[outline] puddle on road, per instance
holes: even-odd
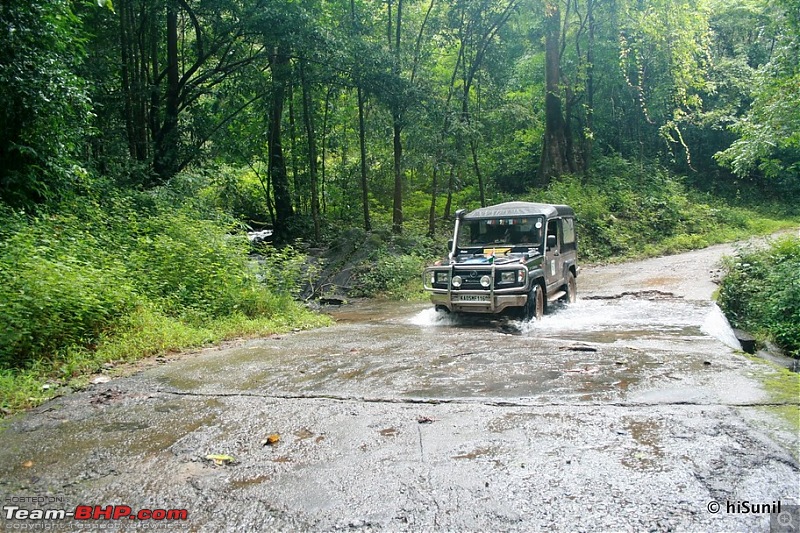
[[[625,417],[624,421],[626,429],[630,434],[637,446],[629,450],[621,460],[622,464],[629,468],[639,471],[663,471],[664,456],[662,438],[664,431],[664,425],[657,420],[648,419],[642,420]]]
[[[159,457],[184,437],[216,423],[218,402],[214,399],[205,401],[169,400],[159,405],[149,403],[131,406],[116,406],[99,408],[92,406],[80,405],[74,408],[90,410],[95,414],[84,419],[64,421],[56,425],[48,425],[35,429],[36,434],[47,435],[47,439],[34,437],[36,444],[28,449],[23,457],[33,465],[29,468],[8,462],[0,466],[0,475],[27,481],[32,484],[53,465],[63,465],[60,474],[76,482],[108,476],[109,472],[96,466],[113,457],[125,457],[137,461],[146,461]],[[31,439],[31,432],[26,430],[16,431],[7,430],[4,434],[6,450],[12,450]]]

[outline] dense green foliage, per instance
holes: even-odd
[[[84,53],[80,21],[73,12],[69,0],[8,0],[0,8],[0,121],[0,200],[21,206],[56,198],[85,178],[86,172],[76,155],[88,131],[91,107],[86,82],[76,72]]]
[[[605,158],[596,164],[589,176],[580,177],[566,176],[554,181],[547,190],[530,195],[530,200],[569,204],[576,210],[580,241],[579,255],[583,261],[594,262],[680,252],[734,239],[753,233],[761,233],[775,229],[777,225],[766,216],[745,208],[732,206],[708,194],[699,192],[687,186],[682,178],[675,176],[659,165],[640,165],[618,158]]]
[[[782,237],[764,249],[741,249],[734,258],[729,258],[725,266],[726,273],[720,288],[719,303],[733,325],[771,339],[793,356],[800,357],[800,275],[800,237]]]
[[[68,376],[96,368],[99,361],[122,359],[313,321],[293,302],[321,268],[333,269],[339,262],[306,266],[305,247],[347,247],[355,264],[354,294],[406,297],[418,286],[420,266],[443,251],[455,211],[517,198],[570,204],[579,212],[582,262],[678,251],[773,228],[757,211],[774,204],[780,215],[796,215],[790,200],[800,194],[800,111],[797,0],[614,0],[512,0],[382,1],[199,0],[5,1],[0,5],[0,382],[37,384],[48,375]],[[243,228],[273,227],[277,239],[253,262]]]
[[[684,179],[671,174],[663,166],[635,164],[621,158],[605,158],[596,162],[591,171],[583,176],[565,175],[552,181],[545,190],[507,198],[549,203],[568,204],[576,210],[579,244],[579,263],[586,264],[623,261],[627,259],[677,253],[746,237],[755,234],[766,234],[797,223],[784,219],[787,208],[776,204],[769,213],[762,204],[759,210],[742,206],[733,206],[717,197],[696,190],[687,185]],[[414,240],[412,231],[405,239],[384,239],[374,246],[371,254],[360,263],[354,294],[362,296],[379,295],[406,298],[425,295],[420,289],[419,275],[422,264],[445,257],[446,243],[452,230],[450,226],[442,229],[434,242],[420,237]]]
[[[152,0],[118,0],[113,11],[90,3],[13,1],[0,10],[6,45],[0,55],[0,94],[3,105],[0,140],[0,195],[9,205],[29,207],[91,183],[98,173],[124,186],[151,188],[167,182],[183,170],[222,169],[218,183],[223,202],[238,218],[273,224],[284,242],[300,237],[323,241],[330,226],[359,225],[369,231],[371,219],[390,218],[398,231],[426,219],[430,230],[466,203],[486,204],[548,185],[539,179],[591,172],[598,160],[621,157],[647,168],[654,162],[705,191],[779,198],[800,192],[798,129],[798,23],[796,0],[692,0],[599,2],[595,0],[449,0],[445,2],[252,2],[244,6],[227,0],[166,4]],[[539,175],[544,136],[560,144],[559,172]],[[545,54],[546,35],[558,40],[558,54]],[[559,77],[547,82],[546,70]]]
[[[299,271],[283,268],[292,255],[285,250],[279,277],[273,260],[260,265],[248,259],[249,243],[230,217],[187,199],[181,206],[174,206],[174,191],[163,190],[152,193],[122,193],[110,191],[96,199],[78,198],[32,217],[6,208],[0,215],[0,373],[10,380],[15,373],[23,377],[40,374],[39,370],[49,368],[65,380],[82,371],[95,370],[103,361],[134,359],[142,355],[199,345],[233,335],[262,334],[287,327],[322,324],[326,319],[314,317],[293,301],[290,288],[299,285]],[[15,400],[0,398],[7,405]]]

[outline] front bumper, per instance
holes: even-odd
[[[501,313],[510,308],[518,308],[526,305],[528,298],[528,294],[499,294],[489,295],[485,292],[480,293],[463,291],[458,293],[453,292],[431,293],[431,302],[437,307],[441,306],[446,308],[451,312],[470,313],[493,314]],[[466,296],[480,296],[484,301],[459,301],[462,294]]]
[[[451,312],[493,314],[499,314],[510,308],[520,308],[526,305],[530,288],[530,273],[527,267],[516,264],[499,267],[495,264],[479,267],[468,265],[453,265],[449,267],[427,268],[423,274],[423,288],[431,293],[431,301],[438,308],[445,308]],[[451,280],[454,275],[464,276],[466,285],[468,279],[472,286],[476,284],[479,277],[488,275],[492,281],[488,288],[461,287],[456,289],[451,286]],[[514,286],[497,286],[499,272],[519,272],[521,269],[523,281]],[[435,286],[433,278],[443,272],[447,273],[447,287]]]

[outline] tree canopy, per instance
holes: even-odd
[[[302,235],[319,241],[324,224],[371,226],[371,219],[389,220],[397,233],[406,224],[424,220],[433,234],[438,220],[451,214],[453,203],[479,205],[545,185],[556,176],[591,172],[595,161],[607,156],[664,164],[710,191],[744,180],[777,193],[800,188],[800,52],[797,0],[648,0],[355,0],[338,4],[314,0],[240,3],[232,0],[117,0],[113,2],[10,0],[0,8],[0,98],[0,199],[12,206],[36,206],[102,178],[126,187],[149,189],[166,184],[181,172],[225,167],[232,176],[228,191],[249,189],[249,207],[235,214],[245,220],[271,223],[283,241]]]

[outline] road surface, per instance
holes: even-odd
[[[722,247],[624,265],[587,268],[578,276],[579,302],[555,309],[538,323],[441,317],[427,305],[367,302],[338,309],[334,327],[245,342],[187,356],[56,399],[8,422],[0,437],[0,493],[4,501],[2,524],[9,530],[35,527],[65,530],[100,528],[132,531],[157,528],[190,531],[768,531],[771,523],[796,519],[790,506],[800,504],[800,470],[796,429],[779,414],[797,413],[797,400],[777,400],[761,383],[773,368],[740,355],[725,320],[711,300],[713,265],[730,247]],[[37,509],[70,511],[89,520],[38,518]],[[127,517],[167,516],[154,510],[183,511],[164,520],[140,520]],[[120,520],[102,518],[114,511]]]

